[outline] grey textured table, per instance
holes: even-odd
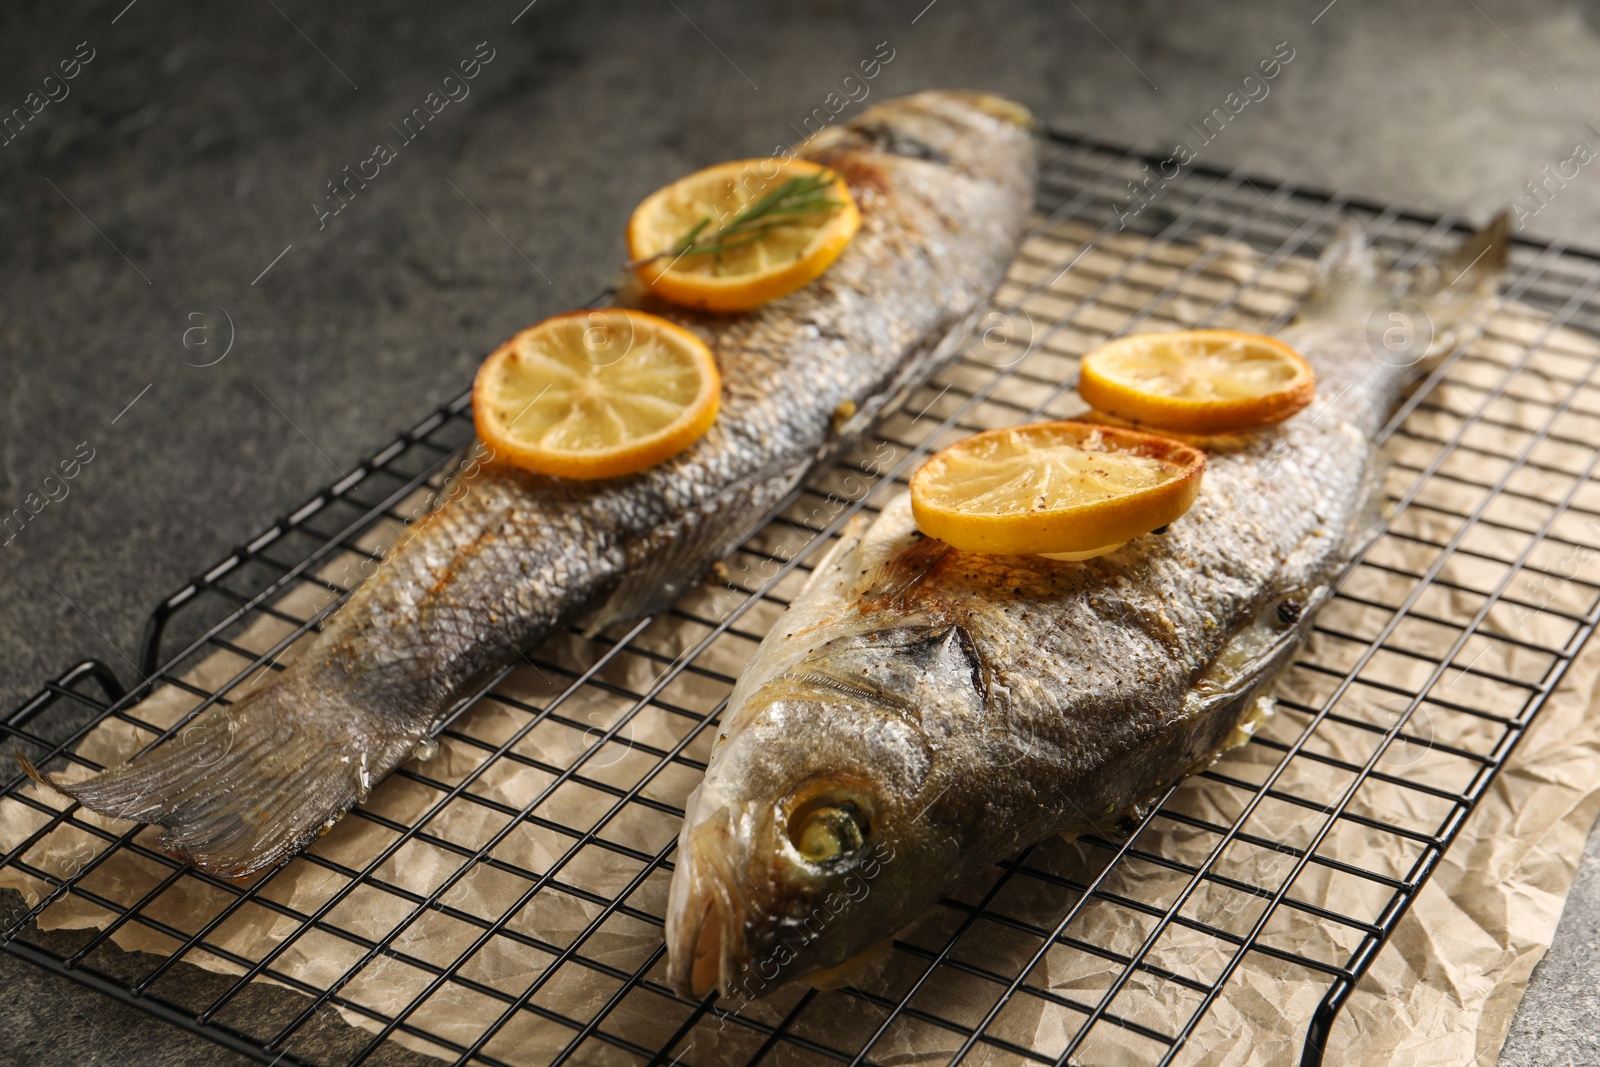
[[[908,0],[891,4],[821,0],[772,6],[710,0],[581,5],[575,0],[514,0],[469,6],[395,1],[361,7],[278,0],[234,5],[114,0],[5,5],[0,11],[0,116],[45,92],[60,96],[0,144],[0,511],[10,512],[85,441],[93,461],[0,552],[6,610],[0,614],[0,706],[10,706],[72,660],[97,655],[129,677],[142,621],[157,599],[464,384],[482,355],[519,326],[592,297],[620,262],[620,227],[636,200],[665,179],[704,164],[795,140],[797,124],[885,41],[894,56],[871,86],[875,97],[936,85],[1007,92],[1067,129],[1164,151],[1284,40],[1296,58],[1263,99],[1205,148],[1205,160],[1440,211],[1482,215],[1512,199],[1582,142],[1600,148],[1600,21],[1576,2],[1488,0],[1183,3]],[[244,1061],[75,985],[0,954],[0,1063],[189,1065]],[[1600,848],[1593,839],[1553,948],[1534,976],[1502,1063],[1598,1063]],[[373,155],[373,145],[474,53],[486,58],[466,97],[450,103],[334,216],[326,184]],[[1525,222],[1530,232],[1600,247],[1600,169],[1586,168]],[[46,84],[64,60],[77,76]]]

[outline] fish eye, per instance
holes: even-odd
[[[817,865],[831,864],[846,860],[864,847],[870,830],[869,819],[863,807],[855,798],[838,791],[830,790],[811,797],[792,807],[787,818],[787,834],[792,845],[806,863]]]

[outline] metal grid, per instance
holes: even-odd
[[[946,901],[892,952],[909,978],[890,992],[786,990],[759,1012],[684,1001],[662,983],[659,890],[670,871],[680,805],[660,799],[660,782],[697,779],[731,676],[847,518],[879,507],[929,448],[991,425],[1074,413],[1074,358],[1112,333],[1175,322],[1278,328],[1293,314],[1315,254],[1340,218],[1352,217],[1404,266],[1436,251],[1462,229],[1456,221],[1195,166],[1137,215],[1118,221],[1145,157],[1053,133],[1042,176],[1041,217],[990,318],[1005,359],[981,338],[842,463],[809,479],[706,583],[667,614],[588,638],[574,631],[533,650],[454,706],[439,740],[477,754],[476,769],[454,781],[409,763],[391,778],[428,792],[424,815],[402,824],[364,806],[351,817],[391,832],[392,841],[358,861],[313,853],[246,885],[206,877],[153,851],[140,827],[121,832],[32,798],[15,775],[3,797],[36,813],[38,827],[0,861],[53,887],[38,903],[0,914],[6,949],[265,1063],[423,1062],[390,1039],[456,1063],[867,1063],[889,1056],[890,1038],[948,1052],[949,1062],[1094,1062],[1107,1039],[1143,1062],[1173,1063],[1247,958],[1266,958],[1314,977],[1325,992],[1311,1016],[1285,1017],[1284,1028],[1304,1032],[1303,1064],[1316,1064],[1336,1015],[1583,644],[1600,616],[1600,586],[1568,575],[1559,560],[1590,549],[1597,526],[1592,423],[1600,423],[1595,357],[1562,347],[1561,323],[1600,335],[1600,256],[1520,241],[1506,291],[1547,318],[1497,319],[1428,377],[1382,435],[1408,447],[1390,468],[1391,530],[1361,553],[1314,629],[1316,649],[1296,662],[1274,729],[1248,747],[1253,764],[1224,763],[1171,789],[1152,813],[1120,835],[1081,838],[1069,864],[1039,845],[998,866],[987,881]],[[153,613],[134,690],[98,661],[80,663],[0,722],[0,735],[42,764],[64,767],[93,728],[116,720],[165,737],[183,726],[143,722],[139,700],[162,684],[187,689],[205,706],[277,659],[340,604],[348,589],[326,576],[330,560],[372,554],[373,530],[396,521],[471,436],[469,397],[463,394],[184,588]],[[489,1008],[470,1040],[429,1030],[418,1010],[444,988],[470,992]],[[1406,843],[1404,870],[1368,870],[1325,846],[1350,825]],[[425,978],[403,1009],[380,1011],[354,992],[365,969],[390,960]],[[1344,915],[1293,894],[1307,873],[1356,880],[1373,891],[1368,915]],[[513,905],[497,917],[451,907],[449,888],[486,869],[518,886]],[[254,955],[218,948],[217,931],[247,908],[264,909],[289,925]],[[462,802],[496,810],[504,827],[474,848],[435,832],[434,815]],[[472,784],[500,764],[536,769],[548,784],[521,807],[483,799]],[[585,922],[553,941],[512,921],[526,904],[555,894],[577,903]],[[1034,980],[1039,965],[1060,951],[1099,963],[1105,979],[1083,995]],[[286,949],[310,937],[347,949],[332,980],[307,980],[280,965]],[[449,959],[412,952],[403,933],[428,914],[448,914],[466,933]],[[155,873],[132,902],[98,894],[94,875],[115,855],[138,857]],[[357,892],[378,891],[402,908],[388,932],[371,937],[344,920],[339,907]],[[395,860],[419,844],[449,858],[455,871],[427,893],[393,878]],[[536,977],[511,984],[473,976],[476,957],[498,943],[543,961]],[[100,930],[42,932],[34,920],[70,895],[104,912]],[[1327,929],[1333,950],[1320,956],[1278,947],[1273,923],[1288,914]],[[273,887],[293,871],[318,871],[333,886],[317,908],[288,907]],[[655,930],[655,948],[623,962],[596,948],[619,921]],[[528,756],[519,742],[556,724],[584,739],[564,764]],[[1058,1040],[1033,1046],[1008,1038],[1003,1017],[1018,1006],[1055,1021]],[[1161,946],[1178,935],[1205,939],[1219,963],[1202,974],[1165,962]],[[219,906],[180,923],[159,908],[165,894],[201,882]],[[571,786],[603,798],[599,819],[570,826],[548,800]],[[90,844],[69,872],[35,865],[33,851],[66,832]],[[550,861],[532,870],[499,844],[520,827],[554,842]],[[1407,793],[1426,820],[1381,818],[1360,794],[1375,786]],[[1269,804],[1300,810],[1305,833],[1293,841],[1260,835],[1255,821]],[[574,1018],[548,1006],[547,989],[578,981],[597,987],[593,1010]],[[1454,759],[1462,770],[1448,787],[1410,771],[1406,745]],[[211,688],[185,680],[186,671],[221,654],[236,656],[235,681]],[[1005,971],[972,962],[965,948],[981,937],[1020,945]],[[534,1051],[499,1040],[510,1024],[534,1018],[560,1037]],[[661,824],[654,849],[620,843],[612,827],[642,813]],[[111,939],[130,924],[171,942],[165,954],[122,952]],[[1494,676],[1473,665],[1471,649],[1515,645],[1517,672]],[[472,726],[480,699],[515,719],[515,730],[490,741]],[[1245,847],[1281,861],[1268,880],[1240,876],[1228,860]],[[605,885],[586,884],[583,857],[601,849],[629,875]],[[1250,905],[1214,922],[1185,906],[1221,890]],[[1535,640],[1484,625],[1503,610],[1538,613]],[[1333,802],[1294,789],[1305,767],[1340,776]],[[1324,741],[1337,730],[1368,738],[1365,761],[1334,755]],[[671,745],[645,744],[629,730],[646,716],[673,724]],[[1024,917],[1006,901],[1022,892],[1056,902],[1052,920]],[[929,1009],[932,989],[962,981],[966,1013]],[[289,1010],[253,1010],[263,984],[302,993]],[[239,973],[193,982],[195,952],[229,963]],[[602,694],[617,710],[599,726],[580,716],[585,694]],[[1362,688],[1388,696],[1386,718],[1348,710]],[[1205,841],[1197,861],[1166,849],[1173,827]],[[1260,253],[1247,272],[1221,270],[1227,248],[1243,244]],[[253,648],[240,635],[266,617],[282,623],[276,639]],[[510,683],[531,667],[550,684],[539,700]],[[1101,936],[1110,909],[1137,933],[1131,940]],[[643,664],[649,684],[618,683],[617,665]],[[1451,677],[1483,683],[1471,700],[1441,688]],[[1374,667],[1397,657],[1411,665],[1401,685]],[[1204,249],[1175,266],[1168,252],[1179,243]],[[1208,817],[1182,798],[1222,798]],[[1481,564],[1465,581],[1446,562]],[[330,1023],[330,1006],[365,1028]],[[322,591],[312,610],[291,594]]]

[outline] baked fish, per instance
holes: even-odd
[[[689,799],[670,891],[666,930],[669,981],[685,995],[757,996],[801,975],[825,986],[851,974],[852,960],[904,927],[969,875],[1049,835],[1111,828],[1248,736],[1273,679],[1289,664],[1307,620],[1376,523],[1375,438],[1416,371],[1376,357],[1367,339],[1368,318],[1398,290],[1428,311],[1440,336],[1486,310],[1510,248],[1505,215],[1447,259],[1403,278],[1381,272],[1358,237],[1342,238],[1301,318],[1281,336],[1315,367],[1321,404],[1275,428],[1237,437],[1210,455],[1198,502],[1163,532],[1136,538],[1111,554],[1083,562],[963,553],[916,531],[907,494],[891,500],[875,521],[851,524],[758,649],[731,693],[704,780]]]
[[[163,825],[162,847],[206,871],[234,877],[256,872],[305,846],[410,754],[472,683],[570,621],[598,608],[596,626],[663,608],[727,551],[815,465],[855,442],[895,399],[958,349],[1008,266],[1032,209],[1037,153],[1027,111],[1001,98],[978,93],[928,92],[883,103],[810,139],[798,151],[849,179],[862,209],[861,231],[818,281],[748,313],[716,316],[655,304],[642,295],[619,299],[674,320],[705,340],[718,362],[724,388],[719,419],[701,441],[656,468],[599,482],[562,481],[485,461],[481,443],[447,491],[448,501],[415,526],[285,672],[235,705],[211,707],[169,741],[84,781],[50,783],[96,812]]]

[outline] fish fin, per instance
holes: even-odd
[[[1512,215],[1509,209],[1502,209],[1485,226],[1471,234],[1453,251],[1439,262],[1440,279],[1446,287],[1467,291],[1485,292],[1493,289],[1508,266],[1512,243],[1511,232]]]
[[[826,991],[835,990],[855,984],[876,974],[891,955],[893,938],[886,937],[856,955],[833,967],[814,971],[802,976],[800,980],[819,990]]]
[[[925,578],[952,550],[948,544],[935,538],[919,535],[911,543],[882,562],[868,578],[862,599],[881,599],[891,603],[899,600]]]
[[[1276,714],[1276,701],[1269,692],[1262,691],[1244,701],[1242,711],[1237,721],[1222,740],[1215,750],[1203,755],[1186,769],[1179,777],[1186,777],[1204,772],[1216,764],[1228,753],[1244,746],[1252,740],[1257,729]],[[1270,688],[1264,684],[1263,690]]]
[[[298,704],[299,688],[279,683],[256,691],[235,706],[213,705],[172,737],[144,753],[82,781],[64,782],[24,765],[38,781],[104,815],[164,826],[160,848],[208,873],[230,878],[247,877],[302,849],[366,796],[371,786],[404,760],[423,737],[422,730],[393,733],[354,712],[333,715],[325,705],[314,715]]]
[[[1498,283],[1508,264],[1512,244],[1509,211],[1502,210],[1487,225],[1467,236],[1454,250],[1435,261],[1422,263],[1410,274],[1404,295],[1424,308],[1432,329],[1432,342],[1420,363],[1423,368],[1429,367],[1440,357],[1457,348],[1479,328],[1496,303]]]
[[[859,549],[865,534],[872,523],[871,517],[865,513],[859,512],[845,522],[838,532],[838,536],[828,551],[813,569],[799,595],[804,596],[817,582],[843,564],[848,557]]]
[[[1512,245],[1510,212],[1502,210],[1487,225],[1472,233],[1444,256],[1424,261],[1408,271],[1383,270],[1378,253],[1354,223],[1346,219],[1319,261],[1317,279],[1296,321],[1302,323],[1320,320],[1340,321],[1365,329],[1374,309],[1400,297],[1418,305],[1426,315],[1432,343],[1418,362],[1450,352],[1493,306],[1498,283],[1508,264]]]
[[[1278,676],[1288,668],[1308,631],[1310,618],[1325,598],[1324,590],[1311,593],[1311,600],[1296,624],[1274,629],[1258,621],[1235,636],[1220,649],[1212,664],[1192,685],[1181,713],[1184,718],[1208,718],[1229,706],[1238,707],[1238,718],[1243,718],[1255,700],[1268,691]]]
[[[1275,716],[1277,707],[1275,698],[1268,692],[1262,692],[1253,699],[1233,729],[1218,755],[1242,747],[1252,739],[1260,726]]]
[[[594,613],[583,627],[583,635],[590,639],[612,623],[631,620],[663,611],[670,607],[691,584],[699,580],[708,566],[725,555],[732,545],[719,549],[717,532],[703,527],[692,536],[668,543],[662,550],[647,555],[638,570],[630,572]]]
[[[1174,782],[1208,770],[1230,751],[1248,744],[1261,724],[1275,715],[1276,703],[1270,691],[1275,681],[1288,667],[1298,643],[1295,628],[1291,628],[1248,650],[1244,663],[1236,670],[1221,671],[1215,666],[1203,674],[1186,698],[1180,717],[1201,726],[1213,738],[1205,748],[1184,757],[1183,769],[1158,784],[1147,796],[1128,798],[1124,804],[1108,809],[1105,818],[1113,824],[1114,835],[1094,820],[1066,827],[1059,836],[1069,845],[1090,831],[1110,836],[1131,834]],[[1238,637],[1223,648],[1223,654],[1243,641]],[[1211,688],[1200,684],[1207,681],[1216,682]]]
[[[1340,222],[1333,239],[1320,256],[1317,264],[1314,288],[1301,317],[1315,317],[1318,300],[1329,300],[1348,288],[1369,288],[1379,285],[1379,257],[1354,219],[1346,218]]]
[[[830,458],[856,442],[874,425],[887,415],[902,408],[915,390],[929,383],[931,377],[960,354],[976,331],[989,305],[984,301],[966,313],[935,328],[905,355],[889,381],[859,403],[849,401],[851,412],[846,418],[835,419],[832,436],[819,453],[819,459]]]
[[[612,623],[631,620],[666,610],[689,588],[699,581],[712,564],[723,559],[745,538],[750,514],[763,512],[789,491],[809,466],[799,465],[754,489],[743,489],[740,499],[692,516],[686,524],[691,531],[683,535],[663,534],[642,545],[639,562],[589,619],[582,632],[590,638]]]

